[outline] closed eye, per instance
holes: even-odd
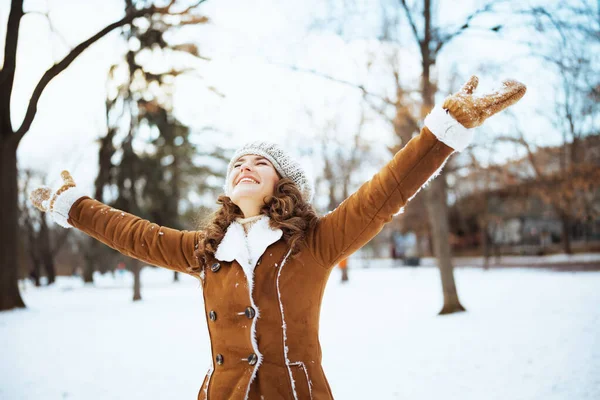
[[[256,165],[268,165],[270,164],[266,161],[262,160],[256,163]],[[237,163],[239,164],[234,164],[234,168],[237,168],[241,166],[243,164],[241,163]]]

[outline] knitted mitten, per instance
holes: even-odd
[[[481,125],[486,119],[495,114],[514,104],[522,98],[526,91],[526,86],[518,81],[512,80],[507,80],[503,82],[503,87],[496,92],[479,97],[474,96],[473,92],[476,88],[478,84],[478,78],[472,75],[460,91],[446,98],[442,106],[442,108],[447,110],[453,118],[466,128],[472,128]]]
[[[70,228],[72,226],[68,223],[71,206],[80,198],[85,196],[77,187],[75,183],[68,171],[63,171],[61,175],[63,182],[62,186],[56,190],[45,187],[38,188],[31,192],[29,197],[34,206],[43,211],[49,213],[58,224],[66,228]]]
[[[36,208],[44,212],[48,211],[52,212],[54,208],[54,204],[58,196],[68,189],[76,186],[74,181],[69,172],[65,170],[60,173],[64,183],[53,195],[53,190],[47,187],[43,187],[36,189],[30,193],[30,200]],[[50,201],[48,204],[48,199]]]

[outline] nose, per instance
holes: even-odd
[[[241,165],[240,170],[241,171],[245,171],[243,170],[250,171],[251,171],[250,164],[247,162],[245,162]]]

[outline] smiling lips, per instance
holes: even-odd
[[[259,182],[253,178],[246,176],[244,176],[239,179],[236,185],[243,183],[247,183],[258,184]]]

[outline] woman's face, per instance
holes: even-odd
[[[231,173],[230,186],[230,197],[234,204],[240,206],[241,201],[255,200],[258,204],[262,205],[264,200],[268,201],[273,194],[275,186],[280,179],[277,172],[270,161],[263,157],[256,155],[246,155],[241,157],[234,163],[234,167]]]

